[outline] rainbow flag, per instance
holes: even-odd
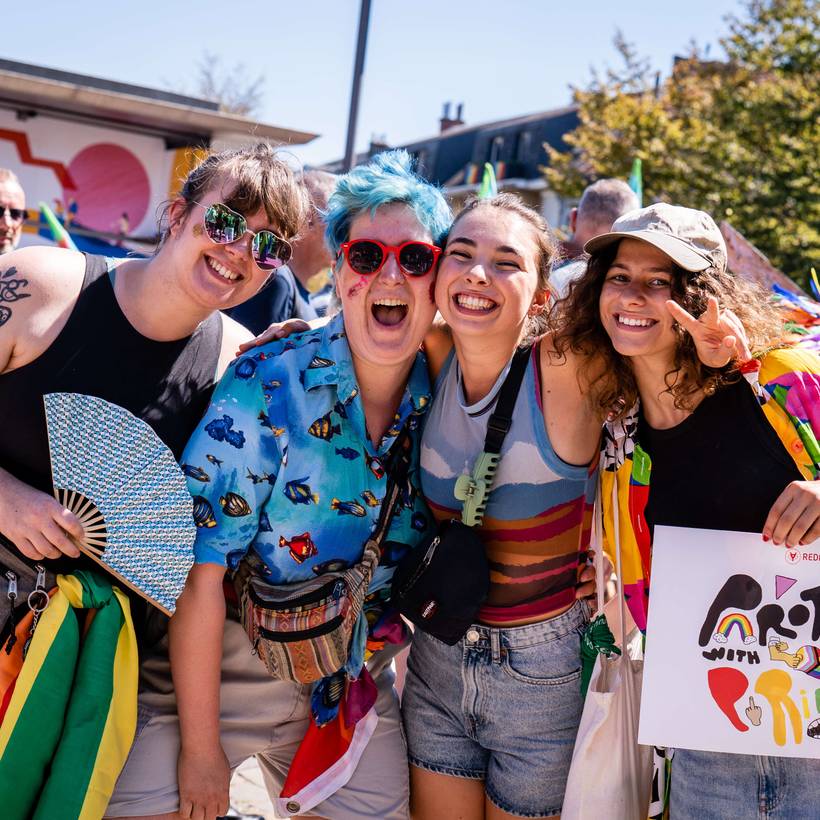
[[[642,160],[636,157],[633,161],[632,167],[628,183],[630,187],[636,195],[638,200],[638,206],[643,208],[643,193],[642,170]]]
[[[40,619],[24,660],[16,644],[17,657],[9,657],[9,663],[19,662],[17,670],[0,670],[0,700],[4,708],[0,730],[0,790],[3,820],[98,820],[103,816],[130,749],[136,729],[138,669],[137,643],[126,596],[96,572],[78,571],[70,575],[57,575],[57,587]],[[82,632],[76,609],[89,610]]]
[[[76,246],[68,232],[46,203],[40,201],[39,205],[41,221],[47,224],[52,234],[52,236],[57,246],[68,249],[77,250]]]

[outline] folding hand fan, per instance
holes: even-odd
[[[52,393],[44,396],[55,498],[79,517],[84,529],[84,539],[75,542],[79,549],[168,615],[172,613],[193,562],[193,544],[196,532],[192,516],[192,500],[182,473],[171,452],[147,424],[119,406],[95,397],[73,393]]]

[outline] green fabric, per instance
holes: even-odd
[[[83,641],[83,648],[77,665],[72,695],[65,718],[63,734],[51,765],[49,777],[39,799],[33,820],[49,820],[60,817],[71,818],[79,816],[86,796],[85,784],[90,782],[97,758],[99,742],[109,714],[109,706],[113,693],[113,671],[119,633],[124,623],[123,613],[108,583],[104,587],[97,575],[76,572],[83,585],[83,602],[85,609],[98,609]]]
[[[615,644],[615,639],[608,625],[606,617],[603,613],[599,613],[588,625],[581,638],[581,694],[585,698],[597,656],[602,654],[608,657],[613,654],[621,655],[621,651]]]
[[[126,617],[108,581],[92,572],[78,571],[72,575],[82,586],[81,608],[98,610],[81,643],[79,622],[73,601],[61,587],[48,606],[54,606],[58,595],[68,597],[68,608],[60,621],[41,620],[34,639],[40,646],[45,640],[47,649],[0,760],[0,793],[3,797],[0,815],[4,820],[75,820],[80,816],[94,771],[102,736],[112,705],[115,654]],[[23,664],[34,662],[39,656],[32,650]]]
[[[17,721],[18,730],[14,731],[0,760],[0,794],[2,798],[2,817],[6,820],[26,820],[30,817],[45,778],[54,748],[58,742],[71,689],[74,665],[79,643],[79,632],[76,618],[70,610],[69,616],[63,620],[50,651],[43,662],[38,679],[25,702]],[[19,727],[25,727],[25,731],[19,731]]]

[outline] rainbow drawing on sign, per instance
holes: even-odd
[[[735,628],[744,644],[749,644],[755,641],[754,631],[751,622],[747,616],[740,613],[730,613],[721,618],[717,626],[717,629],[712,638],[716,643],[726,643],[732,629]]]

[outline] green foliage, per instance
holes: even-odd
[[[570,150],[562,152],[546,146],[550,165],[543,170],[551,187],[564,196],[578,196],[590,180],[609,176],[627,178],[634,157],[643,160],[644,204],[659,200],[705,209],[718,221],[727,219],[793,279],[805,285],[809,267],[820,259],[820,12],[817,0],[748,0],[743,17],[728,17],[728,35],[720,41],[727,58],[721,61],[706,61],[694,44],[688,57],[677,61],[670,76],[662,82],[619,32],[615,42],[624,65],[601,76],[595,72],[588,89],[574,89],[574,100],[579,108],[580,126],[564,138]]]

